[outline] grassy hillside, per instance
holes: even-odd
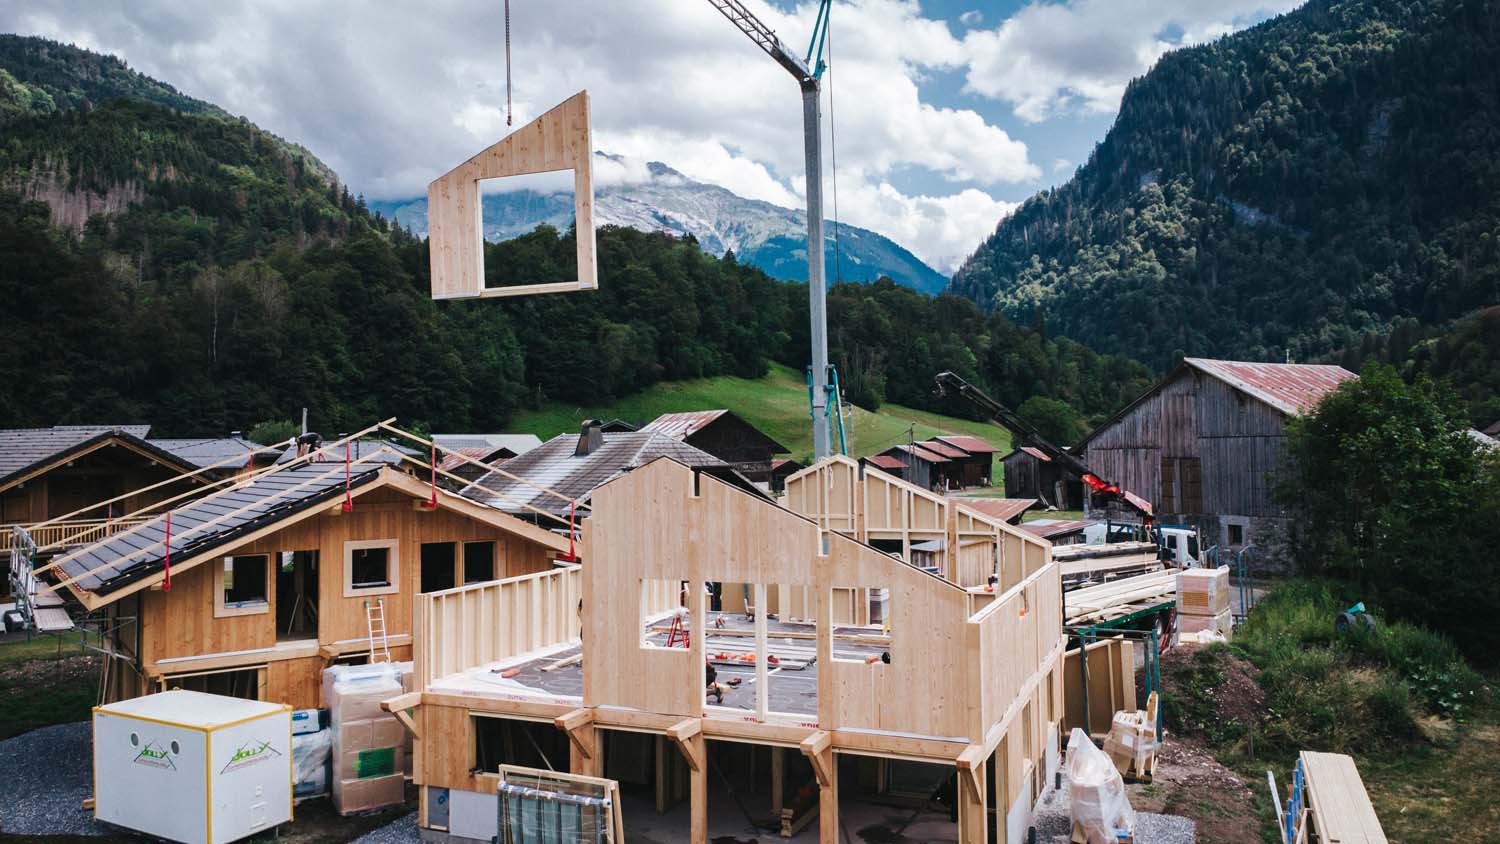
[[[771,373],[760,380],[726,376],[675,382],[663,382],[608,405],[581,407],[553,403],[541,410],[518,412],[508,430],[535,434],[545,439],[562,432],[576,431],[585,418],[622,419],[640,425],[663,413],[727,407],[791,449],[793,457],[806,463],[812,451],[807,389],[803,375],[789,368],[774,364]],[[852,419],[847,419],[850,455],[857,457],[879,452],[908,439],[908,431],[914,424],[916,440],[944,433],[977,435],[1001,449],[1009,448],[1009,433],[994,425],[949,417],[886,403],[875,414],[856,408]],[[1000,477],[998,464],[993,476],[997,483]]]

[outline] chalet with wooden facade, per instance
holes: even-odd
[[[173,478],[200,468],[197,464],[147,440],[149,426],[57,426],[46,428],[0,430],[0,555],[10,552],[17,527],[30,528],[31,538],[39,545],[93,539],[107,531],[106,521],[202,485],[212,475],[205,471],[200,477],[172,483]],[[120,500],[94,507],[115,497]],[[6,585],[0,582],[0,593],[6,592]]]
[[[728,464],[743,475],[758,483],[769,484],[770,475],[776,455],[789,453],[790,449],[767,435],[733,412],[725,409],[663,414],[641,428],[639,432],[660,434],[677,440],[711,455]]]
[[[1056,772],[1064,686],[1061,581],[1047,542],[846,458],[832,457],[789,478],[785,508],[664,457],[616,477],[594,491],[592,516],[584,525],[585,565],[417,597],[416,690],[384,703],[413,732],[423,840],[454,842],[485,841],[496,835],[496,770],[517,763],[619,781],[628,835],[701,844],[743,831],[745,810],[837,843],[842,823],[908,795],[918,806],[948,781],[957,819],[929,809],[921,820],[930,840],[1024,842],[1035,801]],[[892,555],[934,538],[945,540],[931,572]],[[749,608],[713,612],[706,583],[750,594]]]
[[[1323,396],[1356,375],[1338,366],[1241,362],[1186,358],[1162,381],[1087,436],[1074,450],[1096,474],[1152,502],[1160,521],[1199,525],[1205,546],[1236,548],[1252,543],[1263,548],[1276,545],[1293,518],[1272,500],[1272,492],[1285,458],[1286,420],[1312,409]]]
[[[551,569],[553,559],[568,550],[568,539],[437,487],[397,468],[388,451],[364,452],[349,461],[299,459],[189,502],[91,544],[64,552],[39,569],[90,611],[107,616],[104,695],[113,700],[175,687],[288,703],[297,708],[319,707],[322,670],[335,660],[410,659],[413,599],[421,592]]]

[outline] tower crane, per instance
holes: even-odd
[[[796,78],[801,91],[803,109],[808,241],[808,277],[811,331],[811,393],[814,461],[822,460],[831,453],[829,401],[839,401],[830,383],[828,359],[822,199],[820,81],[826,66],[823,60],[831,0],[821,0],[806,56],[798,55],[780,41],[774,32],[751,12],[741,0],[708,0],[712,5],[734,24],[762,50]]]

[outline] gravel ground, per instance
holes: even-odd
[[[5,799],[0,802],[0,830],[5,833],[39,835],[110,836],[119,837],[118,833],[94,821],[91,812],[82,809],[82,801],[92,795],[91,732],[89,722],[78,722],[37,729],[0,742],[0,769],[3,773]]]
[[[415,844],[420,841],[419,831],[417,821],[417,812],[413,811],[382,827],[376,829],[356,839],[352,844]]]
[[[1048,790],[1038,808],[1033,820],[1037,832],[1037,840],[1049,844],[1067,844],[1071,839],[1071,816],[1067,777],[1064,773],[1061,788]],[[1148,813],[1137,811],[1134,841],[1138,844],[1196,844],[1196,829],[1193,820],[1179,816]]]

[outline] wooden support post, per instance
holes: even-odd
[[[674,743],[682,754],[690,770],[690,841],[694,844],[708,844],[707,823],[707,773],[706,740],[701,731],[701,719],[686,719],[667,729],[666,737]]]
[[[963,844],[987,844],[988,825],[986,783],[986,764],[983,745],[971,745],[958,758],[956,763],[960,782],[958,790],[959,841]]]
[[[766,720],[769,704],[769,688],[767,658],[767,588],[764,584],[756,583],[753,590],[753,599],[755,603],[756,691],[756,714],[758,719],[762,721]]]
[[[839,844],[839,826],[836,761],[832,748],[832,734],[826,731],[819,731],[800,742],[800,750],[811,762],[819,787],[819,844]]]
[[[597,777],[602,766],[599,758],[597,733],[593,724],[593,709],[579,708],[553,720],[557,728],[564,731],[570,741],[570,773]]]
[[[771,746],[771,805],[773,817],[780,817],[784,807],[785,793],[785,748],[778,746]]]
[[[412,735],[414,739],[421,739],[420,730],[409,711],[422,704],[422,692],[409,692],[381,702],[380,705],[382,709],[392,714]]]

